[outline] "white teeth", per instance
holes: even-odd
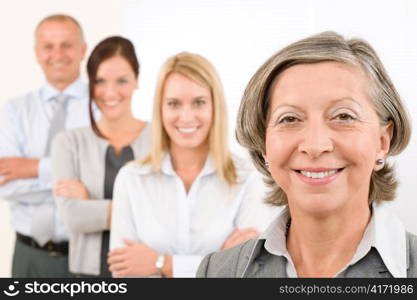
[[[336,171],[338,170],[334,170],[323,172],[314,172],[302,171],[301,169],[300,173],[305,176],[311,178],[317,179],[318,178],[324,178],[332,175],[338,172]]]
[[[114,106],[118,104],[120,102],[118,101],[108,101],[106,102],[102,102],[107,106]]]
[[[59,62],[57,63],[51,63],[52,66],[57,68],[62,67],[66,64],[65,63]]]
[[[197,127],[194,127],[190,128],[178,128],[179,131],[183,133],[191,133],[196,131],[197,129]]]

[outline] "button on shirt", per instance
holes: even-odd
[[[234,159],[238,177],[238,183],[231,187],[222,179],[217,174],[213,160],[208,157],[202,170],[195,180],[187,194],[181,179],[175,172],[171,163],[170,154],[164,156],[160,173],[152,171],[149,165],[142,166],[137,163],[131,163],[120,170],[116,179],[113,197],[113,211],[110,244],[111,249],[126,246],[123,242],[124,238],[143,243],[161,253],[173,255],[173,277],[194,277],[199,264],[205,255],[214,251],[220,250],[225,241],[235,228],[255,227],[261,232],[276,215],[276,209],[263,203],[265,187],[259,174],[254,171],[253,167],[245,162]]]
[[[347,272],[349,267],[354,265],[367,255],[372,247],[376,249],[387,269],[391,273],[393,277],[407,277],[407,258],[405,229],[400,220],[395,216],[391,214],[389,204],[383,203],[374,203],[372,206],[372,215],[361,240],[354,255],[348,264],[337,273],[334,277],[347,277]],[[286,245],[286,225],[290,217],[288,208],[285,208],[274,222],[265,231],[260,238],[265,240],[264,248],[272,255],[282,256],[286,258],[286,269],[287,277],[298,277],[294,264],[288,251]]]
[[[11,100],[4,105],[0,112],[0,157],[14,157],[39,158],[38,178],[21,179],[12,181],[0,187],[0,198],[8,199],[11,209],[11,224],[18,233],[31,236],[31,221],[35,204],[48,203],[54,207],[54,202],[51,190],[52,186],[50,161],[50,157],[44,157],[46,149],[50,124],[54,111],[53,107],[55,99],[61,92],[46,82],[41,88],[22,97]],[[79,78],[61,93],[68,98],[66,106],[67,117],[65,126],[67,129],[85,126],[89,125],[88,108],[88,88]],[[55,209],[55,224],[53,240],[57,242],[67,239],[67,233]]]

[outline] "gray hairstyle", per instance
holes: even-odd
[[[334,32],[324,32],[306,38],[291,44],[274,55],[263,64],[252,77],[245,90],[239,110],[236,128],[236,136],[239,143],[248,150],[257,169],[265,176],[264,181],[271,189],[267,196],[266,202],[275,205],[284,205],[289,202],[284,191],[276,184],[267,168],[262,154],[265,154],[265,138],[270,98],[270,89],[275,78],[289,67],[301,64],[309,64],[333,61],[359,67],[364,70],[370,81],[369,95],[382,125],[392,120],[393,130],[388,157],[402,152],[409,142],[411,134],[411,123],[407,112],[396,90],[383,65],[373,48],[365,41],[361,39],[347,39]],[[372,173],[370,182],[369,203],[376,201],[388,201],[394,199],[397,186],[393,167],[386,163],[382,169]]]
[[[54,14],[46,17],[41,20],[36,27],[35,32],[35,34],[37,34],[39,27],[46,22],[52,21],[61,22],[69,21],[73,23],[78,28],[80,36],[82,42],[85,42],[84,35],[83,31],[79,22],[73,17],[69,15],[63,14]]]

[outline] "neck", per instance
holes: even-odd
[[[287,247],[296,268],[299,277],[332,277],[349,262],[355,253],[364,233],[371,216],[367,201],[363,201],[362,207],[354,206],[342,210],[336,213],[332,213],[327,216],[311,216],[311,214],[305,214],[295,209],[291,210],[291,214],[292,220],[287,239]]]
[[[63,91],[69,86],[76,81],[79,77],[78,75],[76,78],[75,78],[71,81],[54,81],[47,79],[48,83],[54,87],[56,89],[62,92]]]
[[[170,152],[172,160],[173,167],[176,172],[198,171],[199,173],[203,167],[205,163],[208,153],[208,144],[203,144],[196,148],[186,148],[178,147],[175,145],[171,144],[170,148]]]
[[[97,122],[97,124],[100,130],[101,131],[106,135],[112,135],[112,133],[131,132],[136,131],[138,130],[138,126],[142,126],[142,122],[134,118],[132,114],[130,113],[126,115],[117,119],[108,119],[104,117],[101,118],[99,122]]]

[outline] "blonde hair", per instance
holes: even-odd
[[[140,162],[142,164],[151,164],[153,170],[160,171],[162,163],[163,152],[168,151],[169,145],[169,137],[164,128],[162,122],[162,113],[161,106],[165,82],[168,76],[172,73],[178,73],[206,88],[210,90],[214,109],[212,126],[209,132],[209,153],[214,159],[217,171],[220,177],[224,179],[230,185],[235,184],[237,180],[236,170],[232,160],[227,141],[227,115],[223,89],[220,79],[213,65],[206,59],[200,55],[186,52],[182,52],[167,59],[163,65],[158,76],[153,109],[152,132],[152,143],[150,155]]]
[[[369,95],[380,120],[381,124],[393,123],[393,132],[390,144],[390,148],[387,157],[401,153],[408,144],[411,136],[411,123],[406,110],[393,84],[375,51],[366,41],[359,39],[346,40],[340,35],[334,32],[324,32],[296,42],[286,47],[267,60],[252,77],[245,90],[239,110],[236,131],[238,142],[249,150],[252,160],[257,168],[265,177],[265,183],[271,188],[266,200],[269,204],[278,205],[284,205],[289,202],[284,191],[276,184],[267,168],[262,154],[265,153],[265,143],[266,123],[270,99],[270,89],[275,78],[286,69],[299,64],[310,64],[330,61],[339,62],[362,68],[370,79]],[[381,170],[372,172],[369,193],[369,202],[394,199],[397,186],[393,167],[386,163]]]

